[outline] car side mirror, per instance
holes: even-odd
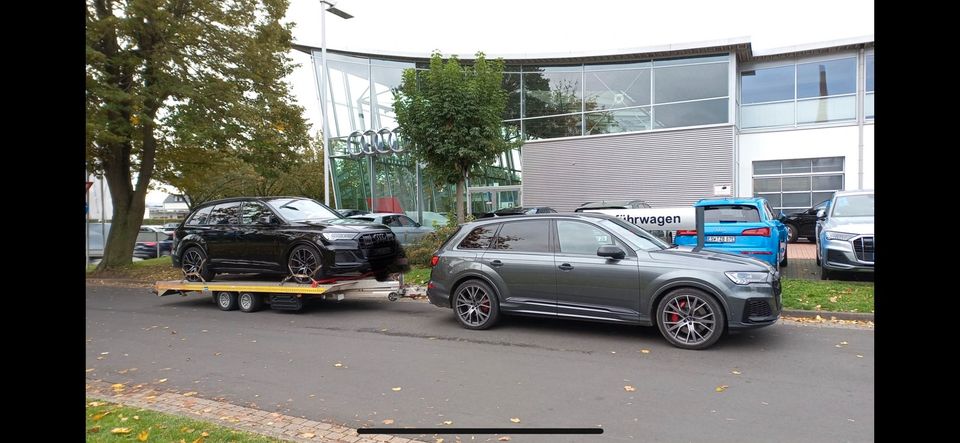
[[[826,210],[824,209],[819,209],[816,214],[818,220],[824,220],[826,217]]]
[[[258,222],[259,224],[270,225],[277,224],[277,221],[274,215],[264,215],[259,218]]]
[[[787,218],[786,214],[785,214],[781,211],[778,216],[777,219],[782,222],[785,222]]]
[[[606,257],[612,259],[619,260],[625,258],[626,254],[624,250],[618,246],[614,245],[603,245],[598,248],[597,255],[602,257]]]
[[[415,227],[422,227],[422,225],[418,222],[414,222]]]

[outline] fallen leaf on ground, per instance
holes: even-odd
[[[101,352],[100,355],[107,355],[110,353],[108,352]]]
[[[507,436],[503,436],[498,438],[498,441],[510,441],[511,439],[511,437]]]
[[[121,422],[125,422],[125,421],[129,420],[129,417],[123,417],[121,416],[120,420]]]
[[[111,388],[116,391],[121,390],[123,390],[125,386],[121,383],[118,383],[111,385]]]
[[[201,436],[204,437],[208,437],[210,435],[209,432],[205,431],[201,433]]]
[[[134,420],[138,420],[140,419],[139,416],[136,415],[132,417]]]
[[[393,424],[395,421],[392,419],[386,419],[381,422],[386,425]]]
[[[157,383],[163,383],[167,381],[169,379],[165,378],[162,378],[164,379],[159,379]]]
[[[92,418],[92,420],[97,421],[101,420],[104,417],[109,414],[110,414],[110,411],[107,411],[102,413],[94,415]]]
[[[735,375],[740,375],[741,373],[741,372],[737,370],[734,370],[730,372]]]
[[[650,350],[646,349],[641,349],[640,352],[644,354],[649,354],[650,352]]]
[[[845,341],[843,341],[839,343],[842,345],[846,345],[849,343]]]
[[[97,407],[106,404],[105,402],[95,401],[88,403],[88,406],[93,407]]]
[[[863,355],[857,354],[856,357],[859,358],[863,358]]]
[[[191,443],[204,443],[205,439],[204,437],[200,437],[198,438]]]
[[[112,434],[128,434],[131,432],[129,428],[123,428],[119,427],[117,428],[113,428],[111,431]]]
[[[208,413],[212,411],[212,408],[204,408],[201,412]]]
[[[837,296],[832,296],[834,297],[830,297],[829,299],[832,303],[836,303],[837,301]]]
[[[444,425],[450,425],[454,422],[448,420],[443,422]]]
[[[625,391],[629,392],[633,392],[636,391],[635,387],[634,387],[630,385],[625,385],[627,386],[624,386]]]
[[[88,370],[87,368],[85,372],[91,372],[95,370],[94,368],[89,368]]]
[[[437,438],[435,441],[435,443],[443,443],[444,441],[444,439],[442,438]]]
[[[394,387],[393,386],[392,391],[401,391],[402,387]]]
[[[334,367],[338,367],[338,368],[343,366],[341,362],[340,364],[339,362],[333,365]]]
[[[305,438],[312,438],[316,435],[313,433],[304,433],[300,435],[300,437]]]
[[[182,395],[188,397],[193,396],[197,394],[198,393],[194,391],[190,391],[190,392],[185,393]]]
[[[511,418],[510,421],[514,423],[519,423],[520,421],[520,419],[518,418]]]
[[[144,442],[148,440],[149,436],[149,431],[145,430],[140,432],[137,436],[138,441]]]
[[[90,433],[97,433],[101,430],[100,426],[94,426],[87,431]]]
[[[717,392],[722,392],[726,390],[729,386],[727,385],[721,385],[715,388],[716,393]]]

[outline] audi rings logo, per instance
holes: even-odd
[[[403,152],[402,140],[399,129],[393,129],[383,128],[378,131],[370,130],[362,131],[355,131],[348,136],[347,141],[347,148],[350,155],[354,157],[372,155],[387,155]]]

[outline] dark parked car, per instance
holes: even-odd
[[[810,241],[816,241],[816,236],[817,214],[819,210],[828,208],[830,200],[826,200],[814,206],[803,211],[787,214],[784,223],[787,229],[788,233],[789,242],[794,243],[800,238],[805,238]]]
[[[173,243],[172,236],[159,232],[147,227],[141,227],[134,248],[133,257],[145,259],[158,258],[158,251],[160,256],[170,256],[172,253],[172,247]]]
[[[655,326],[673,346],[689,349],[704,349],[715,343],[725,331],[767,326],[776,323],[781,310],[780,275],[774,268],[758,260],[720,252],[670,246],[633,224],[605,214],[582,213],[578,214],[547,214],[504,219],[492,218],[465,224],[442,245],[431,261],[432,267],[427,293],[432,304],[453,310],[461,325],[469,329],[486,329],[495,324],[501,314],[531,315]]]
[[[213,201],[197,208],[175,232],[173,263],[189,274],[211,280],[216,273],[237,272],[261,272],[293,275],[296,282],[309,283],[311,278],[322,279],[345,273],[374,273],[378,280],[385,280],[389,273],[402,271],[399,261],[402,251],[393,233],[385,226],[343,217],[332,209],[311,199],[299,197],[242,197]]]
[[[533,214],[556,213],[558,212],[549,207],[516,207],[512,208],[506,208],[483,214],[478,219],[504,216],[519,215]]]

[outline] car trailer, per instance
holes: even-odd
[[[407,297],[401,273],[400,279],[381,282],[368,275],[357,277],[316,281],[312,283],[281,282],[242,280],[205,281],[173,280],[156,282],[152,291],[159,296],[178,294],[185,296],[192,292],[211,297],[221,310],[233,310],[238,309],[244,312],[256,312],[268,304],[271,309],[298,311],[302,309],[307,299],[330,299],[339,301],[348,297],[369,299],[386,297],[391,301],[395,301],[402,297]]]

